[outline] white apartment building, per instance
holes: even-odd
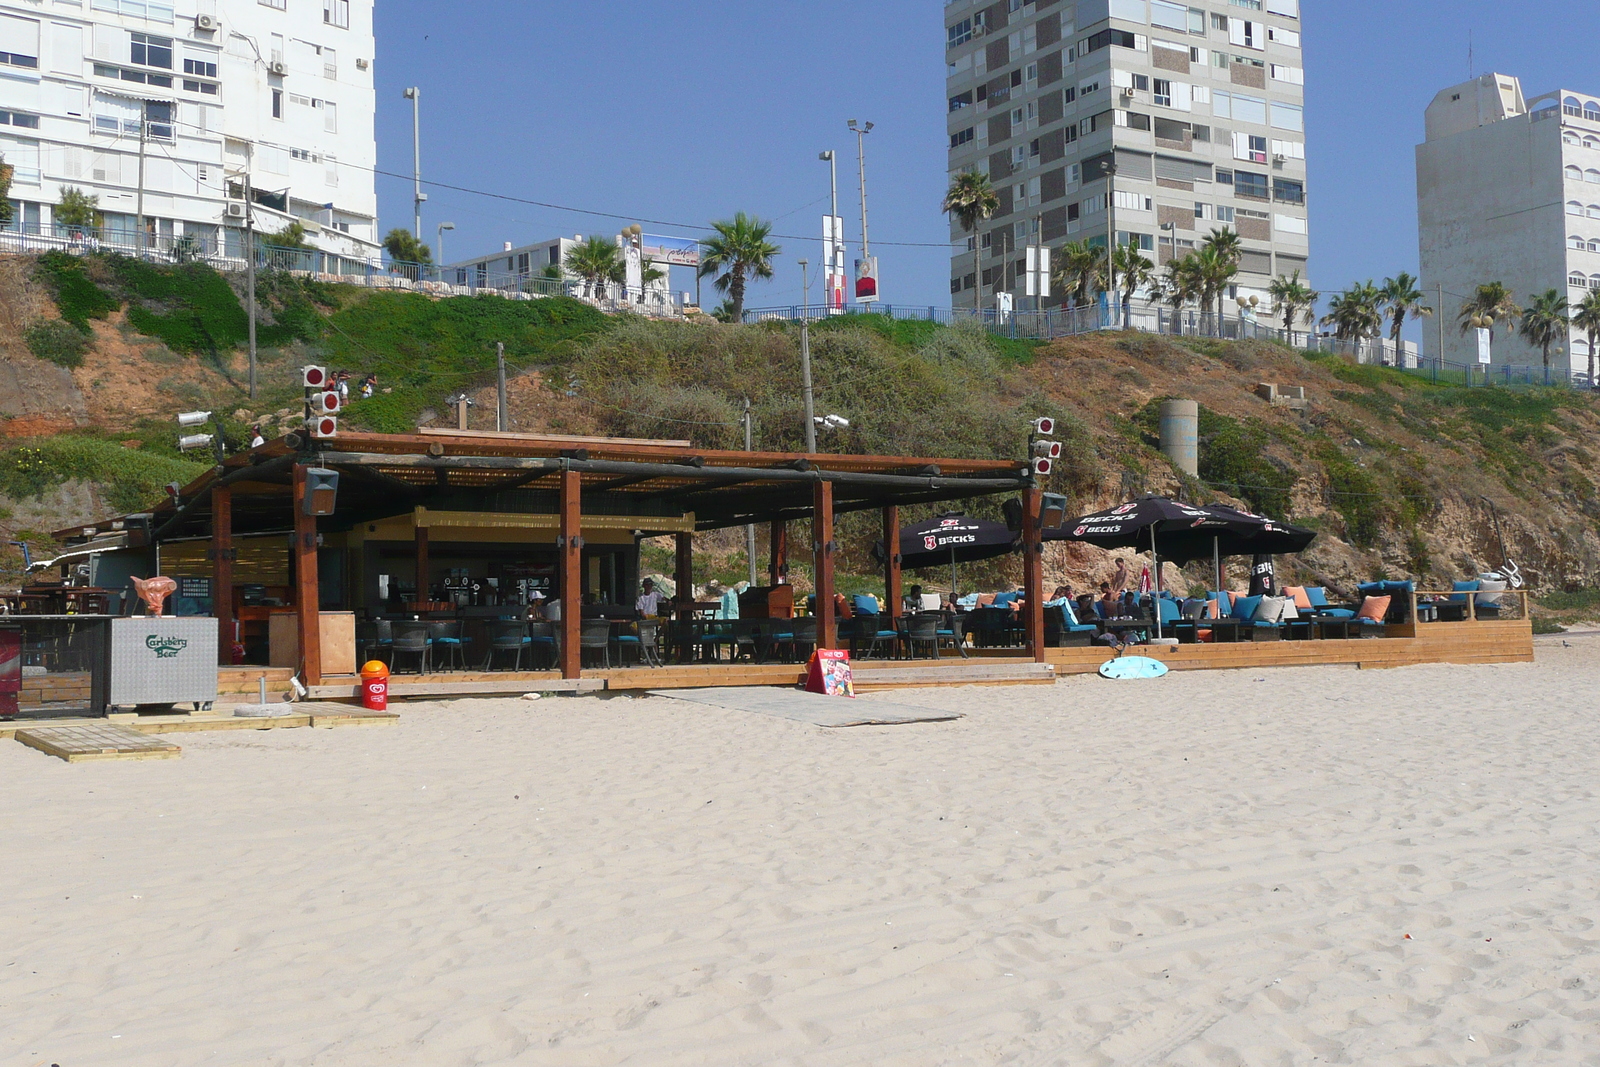
[[[1558,90],[1525,101],[1518,78],[1492,72],[1440,92],[1425,111],[1426,141],[1416,148],[1421,283],[1426,292],[1444,291],[1443,357],[1457,363],[1477,363],[1476,336],[1460,332],[1455,313],[1477,285],[1500,280],[1523,306],[1536,294],[1558,288],[1572,305],[1600,286],[1600,95]],[[1495,330],[1492,363],[1541,366],[1543,355],[1503,326]],[[1562,359],[1569,359],[1574,369],[1586,371],[1589,352],[1584,332],[1573,330]],[[1429,358],[1440,355],[1440,330],[1431,322],[1424,327],[1424,352]]]
[[[1237,229],[1244,246],[1233,296],[1257,295],[1270,306],[1265,289],[1273,276],[1307,271],[1306,154],[1299,0],[1209,0],[1200,6],[1163,0],[950,0],[945,6],[950,178],[974,169],[988,174],[999,196],[1000,209],[972,235],[952,219],[951,302],[958,307],[996,307],[996,292],[1023,293],[1026,245],[1039,239],[1052,248],[1084,238],[1103,247],[1113,226],[1119,246],[1134,240],[1158,266],[1188,253],[1215,227]],[[1108,228],[1106,163],[1115,165]]]
[[[516,246],[507,240],[499,253],[444,264],[440,280],[459,287],[511,290],[526,289],[525,282],[543,275],[552,264],[560,270],[560,278],[577,292],[582,292],[578,277],[565,268],[566,258],[571,250],[589,239],[582,234],[571,237],[554,237],[547,240]],[[687,247],[648,245],[644,247],[644,264],[660,271],[661,277],[645,282],[642,292],[632,291],[625,293],[623,285],[611,283],[600,297],[619,302],[627,299],[653,307],[672,306],[671,267],[698,264],[698,253],[690,243]]]
[[[372,0],[0,0],[0,154],[15,170],[10,198],[17,209],[9,229],[48,236],[57,232],[52,212],[66,186],[94,195],[105,217],[104,240],[133,246],[141,195],[147,241],[160,247],[185,236],[205,252],[241,253],[247,179],[257,231],[272,233],[298,219],[316,247],[335,256],[362,259],[378,255],[376,224]]]

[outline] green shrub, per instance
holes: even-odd
[[[58,320],[40,320],[27,330],[25,337],[28,348],[36,358],[49,361],[70,369],[81,366],[89,344],[85,335],[71,324]]]
[[[1322,463],[1328,482],[1333,505],[1344,519],[1348,538],[1356,546],[1366,548],[1375,544],[1381,532],[1383,515],[1386,504],[1377,479],[1369,472],[1352,461],[1333,442],[1323,442],[1316,451],[1316,458]]]
[[[1543,617],[1532,617],[1531,622],[1533,634],[1550,634],[1565,633],[1566,629],[1559,622]]]
[[[1566,611],[1592,610],[1600,609],[1600,589],[1589,588],[1576,590],[1555,592],[1539,598],[1537,601],[1541,606],[1551,610]]]
[[[35,497],[70,480],[81,479],[97,485],[113,508],[126,513],[149,507],[159,500],[164,484],[175,481],[185,485],[205,469],[205,465],[128,449],[114,442],[73,435],[62,435],[0,452],[0,491],[15,498]]]
[[[82,259],[64,252],[52,251],[40,256],[36,274],[52,291],[63,320],[78,328],[84,335],[90,333],[89,319],[105,319],[121,306],[120,301],[94,283],[85,273]]]
[[[1200,405],[1198,421],[1198,475],[1201,480],[1241,498],[1256,512],[1279,518],[1288,518],[1291,492],[1297,475],[1273,462],[1266,453],[1272,437],[1260,423],[1249,419],[1233,419]],[[1159,448],[1159,411],[1163,398],[1153,398],[1135,414],[1132,421],[1144,444],[1153,449]]]

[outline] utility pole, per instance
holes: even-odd
[[[253,196],[251,184],[251,173],[247,169],[244,180],[245,218],[245,250],[247,280],[248,342],[248,395],[251,400],[255,400],[257,393],[257,313],[255,284],[256,272],[253,220]],[[249,158],[249,165],[253,167],[253,147],[252,143]]]
[[[139,137],[136,239],[141,256],[146,245],[145,234],[146,221],[144,208],[147,134],[149,105],[147,101],[141,101],[141,116],[139,126]]]
[[[868,239],[868,214],[865,178],[864,147],[864,136],[873,129],[874,124],[868,121],[858,127],[856,120],[850,119],[848,125],[858,136],[858,163],[862,233],[862,260],[870,263],[870,253]],[[875,286],[877,278],[874,276]]]
[[[1438,372],[1442,370],[1444,351],[1444,310],[1442,281],[1437,286],[1436,314],[1438,350],[1436,358],[1436,365],[1434,378],[1437,382]]]
[[[503,432],[508,429],[506,369],[503,343],[497,341],[497,400],[496,429]]]
[[[819,154],[819,159],[828,162],[830,167],[830,211],[829,222],[824,231],[830,235],[826,244],[824,261],[826,284],[832,286],[834,278],[843,274],[842,249],[842,232],[835,226],[838,219],[838,203],[836,154],[834,150],[825,150]],[[832,289],[826,289],[825,294],[825,306],[832,307]],[[839,292],[842,298],[843,291],[841,279]]]
[[[1107,226],[1107,253],[1108,303],[1114,324],[1117,312],[1116,273],[1114,257],[1115,246],[1114,213],[1114,178],[1116,171],[1116,164],[1108,159],[1101,162],[1107,180],[1106,205],[1108,219]]]
[[[805,437],[807,454],[813,454],[817,452],[809,340],[809,315],[803,315],[801,326],[801,363]],[[803,288],[808,288],[806,270],[809,262],[802,258],[799,262],[802,271],[803,281]]]
[[[755,525],[747,524],[745,529],[748,567],[748,580],[751,587],[755,586],[757,581],[756,560],[756,540]],[[749,453],[753,447],[753,432],[751,406],[747,396],[744,400],[743,414],[745,451]]]
[[[420,87],[409,87],[404,90],[404,98],[411,100],[413,105],[414,178],[414,214],[415,238],[420,244],[422,231],[421,213],[423,204],[427,198],[421,189],[420,168],[420,120],[419,111]]]

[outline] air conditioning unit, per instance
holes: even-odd
[[[1274,154],[1273,159],[1274,164],[1283,165],[1287,160],[1287,156],[1283,154]]]
[[[269,74],[279,76],[284,76],[289,72],[286,63],[282,61],[272,61],[267,64]]]
[[[241,202],[229,202],[226,206],[226,214],[229,219],[244,219],[247,215],[247,205]]]
[[[195,30],[201,32],[212,32],[220,29],[220,21],[217,16],[210,14],[197,14],[195,17]]]

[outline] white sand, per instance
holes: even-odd
[[[1593,639],[1543,642],[1538,665],[1189,673],[1143,683],[1077,679],[1045,687],[890,694],[965,710],[958,723],[836,730],[660,699],[485,701],[408,708],[399,728],[181,735],[181,761],[71,765],[1,742],[0,1065],[129,1065],[990,1065],[1600,1064],[1600,734]]]

